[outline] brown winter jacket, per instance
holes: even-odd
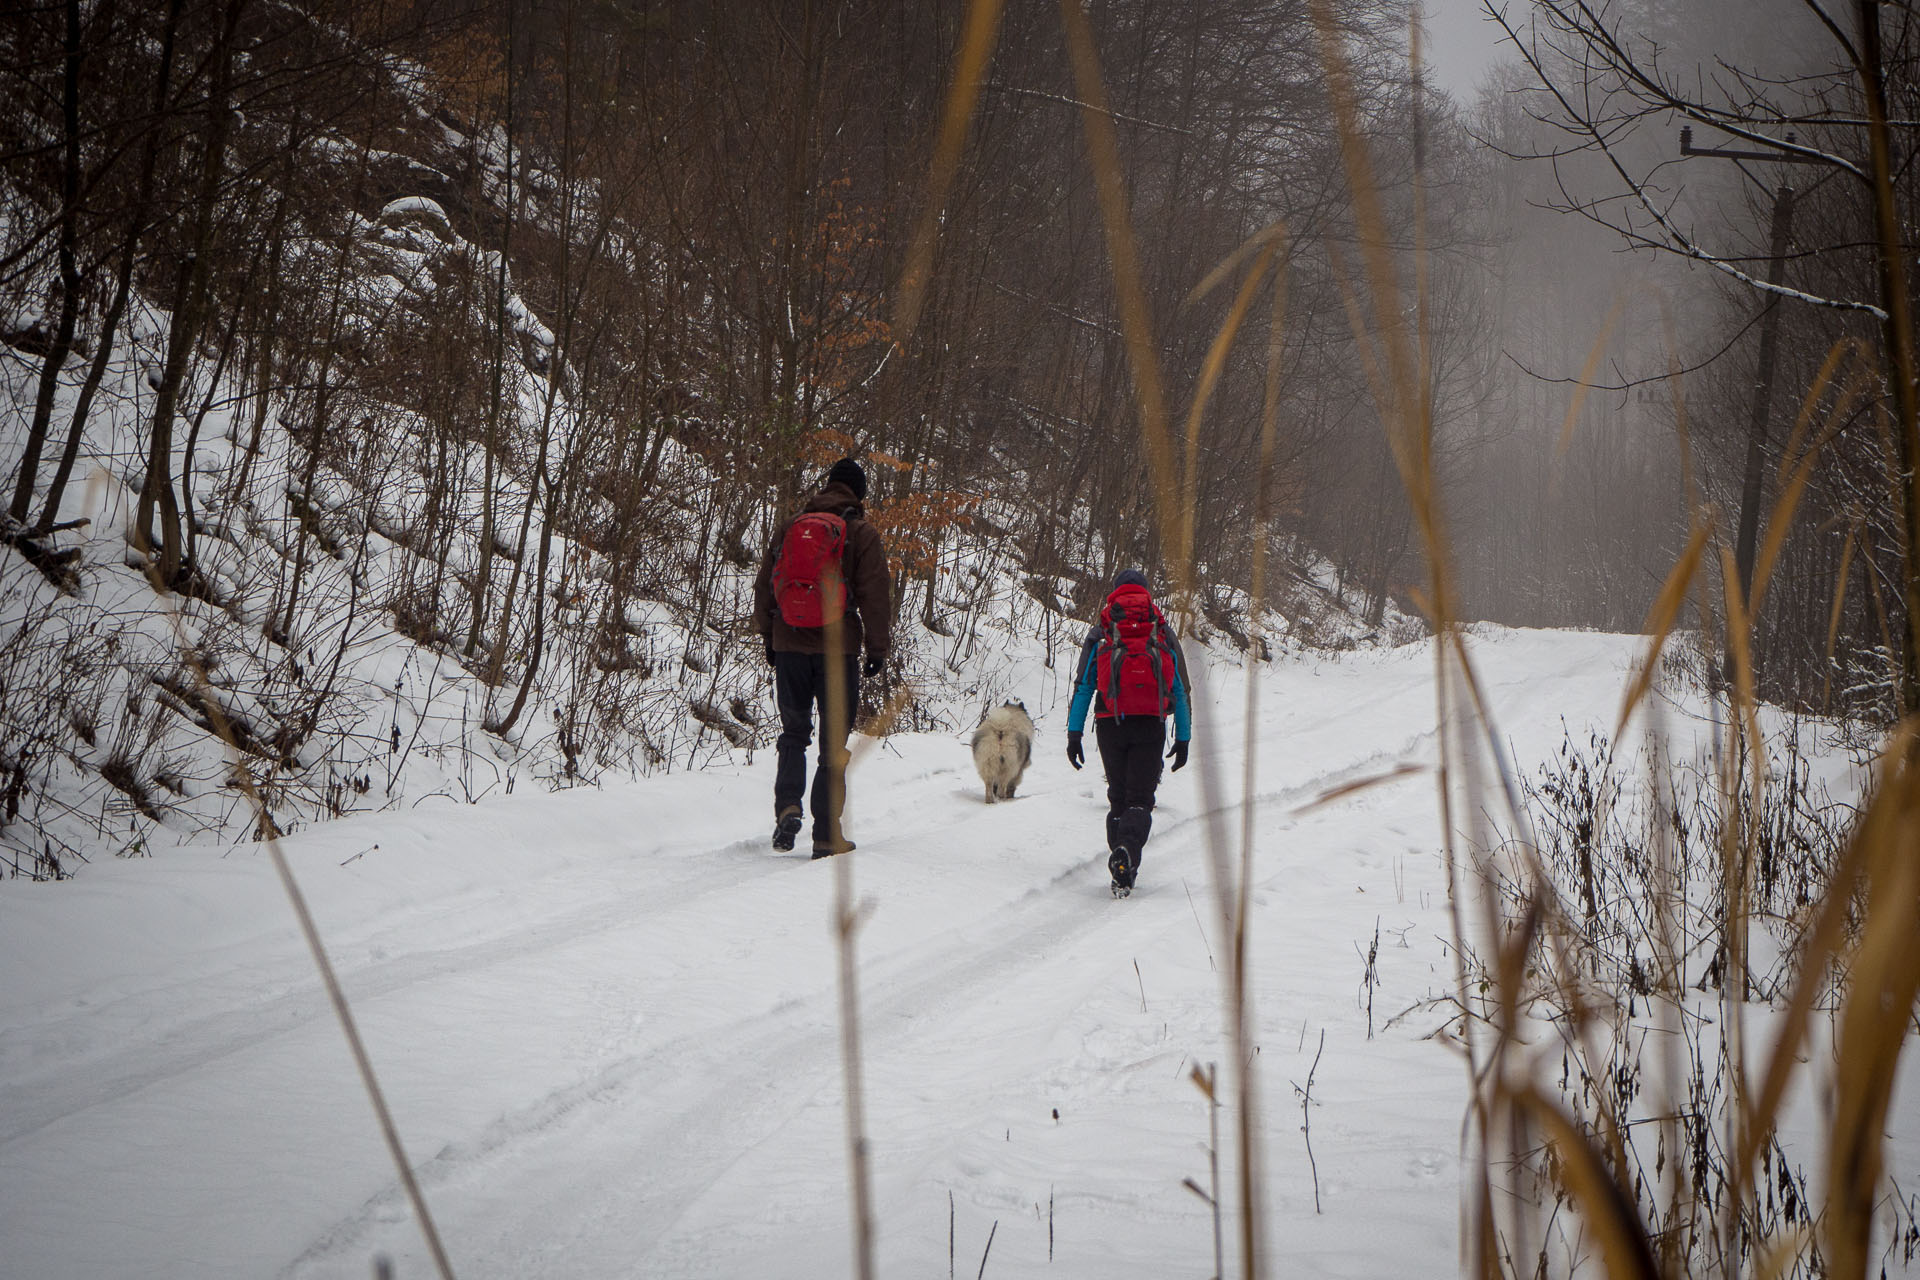
[[[808,501],[801,514],[826,511],[843,516],[848,530],[841,563],[849,597],[843,640],[846,653],[885,659],[890,650],[891,592],[887,558],[879,532],[865,518],[864,507],[845,484],[830,483]],[[782,524],[765,553],[755,582],[753,625],[757,634],[770,638],[776,652],[826,653],[825,628],[794,628],[781,619],[773,588],[773,568],[792,519]]]

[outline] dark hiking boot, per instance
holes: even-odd
[[[797,834],[803,822],[801,810],[796,806],[790,806],[778,816],[772,837],[772,848],[777,851],[790,851],[794,849]]]
[[[1116,847],[1111,851],[1108,861],[1114,895],[1118,897],[1126,896],[1134,885],[1134,871],[1131,866],[1127,851],[1122,847]]]
[[[1129,807],[1115,820],[1114,827],[1120,837],[1113,845],[1116,856],[1124,856],[1124,878],[1117,875],[1116,880],[1130,890],[1135,886],[1144,848],[1151,830],[1152,822],[1151,811],[1144,807]]]
[[[811,856],[814,859],[821,859],[843,853],[853,852],[857,845],[851,841],[843,838],[837,842],[825,839],[815,839]]]

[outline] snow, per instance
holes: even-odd
[[[381,220],[408,215],[416,215],[428,217],[450,225],[450,221],[439,202],[430,198],[418,196],[408,196],[389,201],[384,207],[380,216]]]
[[[522,607],[504,638],[492,634],[510,575],[492,575],[480,644],[500,639],[505,668],[488,684],[485,658],[461,657],[472,599],[449,585],[483,561],[481,499],[488,487],[479,449],[453,459],[447,525],[430,541],[424,513],[434,427],[404,406],[336,397],[347,442],[312,460],[311,405],[289,390],[243,405],[230,367],[224,391],[197,370],[170,468],[192,500],[195,566],[224,604],[222,616],[153,593],[127,535],[146,466],[145,424],[170,322],[138,293],[89,417],[58,518],[86,523],[53,539],[78,557],[75,593],[63,596],[20,556],[0,556],[0,657],[13,698],[0,700],[9,757],[31,762],[17,820],[0,825],[0,866],[34,865],[45,851],[70,871],[117,833],[109,851],[231,831],[247,821],[218,742],[199,725],[197,699],[147,696],[155,680],[190,689],[197,678],[182,664],[175,624],[212,660],[207,676],[254,725],[280,727],[322,711],[297,753],[300,770],[274,779],[268,807],[283,830],[348,811],[508,785],[514,777],[567,783],[730,756],[733,740],[692,714],[696,701],[722,706],[751,689],[760,665],[723,652],[700,673],[669,672],[626,708],[625,719],[562,720],[591,699],[593,630],[575,620],[596,617],[613,590],[605,558],[556,533],[551,560],[572,590],[511,741],[480,731],[519,682],[530,611]],[[442,258],[498,264],[497,254],[420,225],[445,209],[424,196],[400,196],[381,211],[391,226],[349,214],[350,244],[295,239],[288,271],[346,272],[347,323],[368,340],[404,343]],[[533,424],[564,438],[549,460],[550,470],[581,465],[569,382],[508,360],[501,464],[492,478],[496,548],[524,541],[513,513],[528,512],[525,547],[541,542],[539,512],[529,509]],[[653,585],[655,625],[631,647],[648,661],[701,647],[745,615],[750,576],[728,566],[708,570],[700,592],[675,579]],[[0,472],[20,463],[38,366],[18,354],[1,361]],[[700,458],[668,442],[656,454],[663,491],[710,493],[712,478]],[[690,511],[663,515],[658,554],[664,562],[688,563],[698,528]],[[508,295],[512,324],[534,347],[551,348],[556,338],[517,295]],[[71,417],[87,365],[71,360],[61,375],[53,421]],[[101,776],[108,761],[120,758],[148,793],[137,801]],[[200,405],[206,412],[197,438],[186,427]]]
[[[465,805],[437,796],[308,828],[282,841],[345,987],[454,1265],[461,1277],[816,1276],[852,1273],[832,906],[837,864],[769,852],[772,753],[752,761],[561,792],[516,791]],[[990,1277],[1208,1276],[1213,1268],[1211,1214],[1182,1180],[1208,1184],[1208,1110],[1188,1073],[1226,1054],[1200,772],[1237,802],[1244,747],[1245,668],[1210,653],[1200,690],[1196,765],[1167,779],[1135,896],[1110,899],[1099,836],[1105,798],[1097,763],[1076,774],[1062,758],[1066,690],[1035,667],[1010,677],[1041,726],[1033,766],[1013,803],[985,806],[961,731],[863,742],[850,787],[851,874],[865,914],[857,937],[865,1091],[880,1274],[936,1276],[947,1266],[951,1196],[956,1273],[974,1274],[991,1232]],[[0,903],[0,1276],[364,1277],[383,1253],[403,1279],[432,1273],[341,1036],[262,845],[190,844],[133,860],[98,856],[70,883],[7,883]],[[1252,960],[1265,1209],[1275,1274],[1382,1277],[1455,1271],[1465,1074],[1423,1010],[1386,1022],[1451,984],[1444,872],[1430,770],[1307,808],[1327,788],[1435,757],[1431,648],[1412,644],[1259,668]],[[1486,630],[1473,643],[1501,732],[1524,772],[1588,724],[1609,729],[1641,641],[1628,636]],[[1920,1159],[1920,1100],[1909,1054],[1889,1127],[1896,1178]],[[1370,1036],[1361,955],[1379,928],[1381,949]],[[1325,1033],[1304,1135],[1300,1096]]]

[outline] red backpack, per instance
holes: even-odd
[[[817,628],[842,619],[846,609],[847,592],[841,565],[846,537],[846,520],[830,512],[807,512],[793,521],[784,538],[773,569],[772,580],[780,615],[792,627]]]
[[[1099,618],[1103,635],[1096,657],[1096,676],[1102,716],[1167,715],[1173,710],[1173,681],[1179,678],[1178,661],[1168,625],[1145,587],[1129,583],[1111,592]]]

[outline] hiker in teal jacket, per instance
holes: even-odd
[[[1179,641],[1152,599],[1143,571],[1123,569],[1081,648],[1068,718],[1067,755],[1075,770],[1084,763],[1083,732],[1089,707],[1095,709],[1096,741],[1106,777],[1109,809],[1105,824],[1114,895],[1125,896],[1133,887],[1150,830],[1156,790],[1161,776],[1166,716],[1174,717],[1174,740],[1166,755],[1176,772],[1187,762],[1191,732],[1190,690],[1186,662]]]

